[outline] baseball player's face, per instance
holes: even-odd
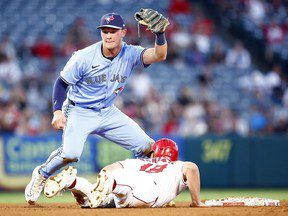
[[[122,39],[125,35],[126,33],[126,29],[120,30],[121,29],[107,28],[102,28],[101,31],[101,35],[103,42],[103,46],[104,46],[109,50],[113,50],[120,47],[121,45]]]

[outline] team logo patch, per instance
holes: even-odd
[[[111,16],[107,16],[105,19],[107,23],[109,23],[114,20],[114,16],[112,14]]]
[[[114,91],[115,94],[119,94],[122,90],[123,92],[124,87],[122,86],[120,87]]]

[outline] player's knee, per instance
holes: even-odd
[[[79,159],[76,157],[64,157],[63,160],[64,165],[65,164],[69,164],[74,162],[78,162]]]
[[[71,151],[62,151],[61,155],[60,156],[64,159],[62,160],[66,159],[64,160],[70,163],[75,162],[77,162],[78,161],[81,155],[81,152],[73,151],[69,150]]]
[[[145,150],[143,152],[143,156],[147,156],[149,159],[151,157],[151,153],[154,151],[151,150],[153,145],[155,142],[154,140],[150,138],[149,141],[147,141],[145,148]]]

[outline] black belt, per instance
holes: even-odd
[[[76,106],[75,102],[69,99],[68,100],[68,104],[71,105]],[[94,110],[98,111],[100,110],[92,107],[82,107],[81,105],[82,108]]]

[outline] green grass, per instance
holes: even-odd
[[[269,198],[283,200],[288,200],[288,188],[278,189],[279,188],[275,189],[201,189],[201,199],[213,199],[227,197],[231,196],[236,197],[244,196],[255,197]],[[25,203],[24,193],[17,192],[19,193],[11,192],[0,192],[0,203]],[[49,199],[42,195],[38,203],[66,203],[75,202],[73,197],[69,192],[65,192],[62,196],[57,196]],[[175,200],[176,202],[183,201],[190,201],[190,195],[187,191],[180,194]]]

